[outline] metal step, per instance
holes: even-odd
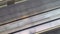
[[[39,13],[40,14],[41,13],[48,12],[48,10],[49,10],[60,7],[60,0],[55,1],[57,0],[44,0],[46,1],[42,0],[29,0],[25,2],[12,5],[6,7],[0,8],[0,25],[3,24],[8,24],[15,21],[24,19],[31,16]]]
[[[6,7],[0,8],[0,34],[17,33],[17,32],[20,32],[20,30],[23,30],[24,31],[25,29],[28,30],[29,32],[30,26],[31,28],[34,29],[35,27],[34,28],[32,26],[39,25],[39,28],[40,26],[42,27],[41,25],[43,25],[43,24],[51,23],[51,22],[54,23],[56,19],[56,21],[60,21],[60,0],[29,0],[22,3],[17,3],[17,4],[10,5]],[[59,23],[56,25],[55,26],[60,25],[60,23]],[[52,26],[53,28],[54,26]],[[54,24],[51,24],[54,25]],[[48,27],[51,28],[51,27]],[[17,31],[17,32],[14,32]],[[38,26],[37,27],[38,28]],[[3,32],[5,32],[3,33]],[[53,21],[53,22],[52,21]],[[40,25],[39,24],[40,24]],[[26,28],[27,28],[27,29]],[[45,30],[45,29],[44,29]],[[40,31],[40,30],[39,31]],[[38,32],[38,31],[37,31]],[[22,34],[23,34],[23,33]]]
[[[46,22],[50,23],[48,21],[54,20],[60,18],[60,11],[59,13],[60,9],[57,9],[55,10],[41,14],[39,14],[35,16],[31,17],[21,20],[8,24],[4,25],[0,27],[0,32],[6,31],[9,30],[7,31],[12,30],[14,31],[10,31],[13,32],[19,30],[20,30],[33,26],[40,24],[43,25],[41,24],[45,24],[45,22]],[[11,32],[9,32],[9,33],[10,33]]]

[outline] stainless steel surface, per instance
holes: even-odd
[[[15,31],[21,30],[32,26],[34,26],[39,24],[41,24],[46,22],[48,22],[47,24],[44,24],[30,29],[32,29],[24,30],[24,32],[28,31],[27,33],[31,33],[31,31],[34,31],[37,32],[40,31],[41,32],[42,30],[48,29],[48,28],[55,27],[55,26],[59,26],[60,24],[59,22],[60,22],[60,0],[27,0],[28,1],[22,2],[22,3],[17,3],[17,4],[9,5],[10,6],[2,7],[2,8],[0,8],[0,34],[8,34],[8,33],[15,32]],[[52,22],[49,22],[50,21],[53,20]],[[55,19],[58,19],[58,20],[55,20]],[[43,28],[43,27],[46,27],[46,28]],[[22,34],[25,34],[22,32]],[[34,32],[32,32],[33,34]],[[33,29],[33,30],[30,30]],[[21,33],[21,32],[18,32]],[[47,26],[47,25],[49,25]],[[39,30],[38,29],[39,28]],[[3,33],[3,32],[5,32]],[[59,19],[58,18],[59,18]],[[54,20],[55,20],[55,21]],[[50,25],[49,24],[50,24]],[[49,26],[49,27],[48,27]],[[34,29],[35,29],[35,30]],[[35,31],[36,30],[36,31]]]
[[[51,23],[47,21],[49,21],[53,20],[54,22],[55,19],[60,18],[60,9],[58,9],[45,13],[41,14],[31,17],[21,20],[8,24],[1,26],[0,27],[0,33],[1,31],[3,34],[3,30],[5,34],[6,32],[6,34],[9,33],[21,30],[26,28],[40,24],[45,23],[46,22]],[[58,22],[58,21],[57,20],[57,22]],[[53,24],[52,23],[52,25],[53,25]],[[59,25],[60,25],[60,24],[59,23]],[[55,26],[56,26],[56,25],[55,24]],[[39,31],[40,31],[40,30],[39,29]],[[60,20],[60,19],[59,19],[59,20]]]
[[[29,1],[25,1],[25,2],[12,5],[6,7],[0,8],[0,24],[3,24],[16,20],[23,18],[25,18],[29,16],[33,15],[47,11],[55,8],[60,7],[60,0],[27,0]]]

